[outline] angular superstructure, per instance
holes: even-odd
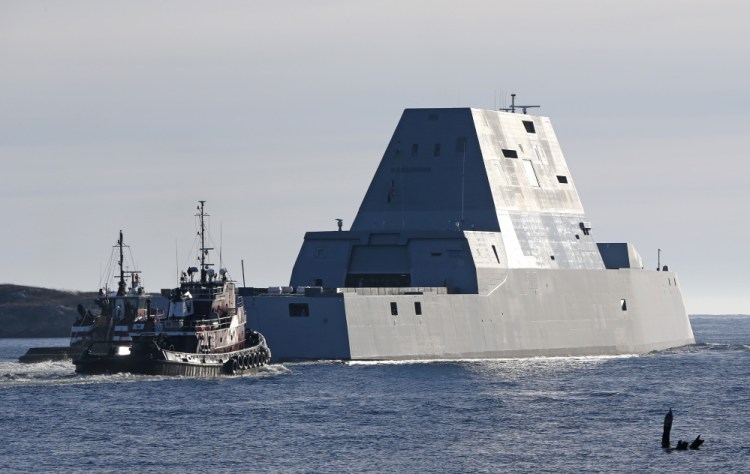
[[[249,306],[250,324],[265,334],[278,359],[387,359],[464,358],[637,353],[693,343],[693,335],[674,273],[645,270],[633,245],[597,243],[582,206],[571,175],[548,118],[514,113],[463,108],[455,109],[411,109],[405,110],[349,231],[307,232],[289,286],[254,295]]]

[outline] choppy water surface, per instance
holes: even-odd
[[[750,317],[693,317],[697,345],[643,356],[430,362],[358,363],[330,362],[274,365],[260,375],[214,379],[173,378],[124,375],[78,377],[69,361],[22,365],[15,361],[30,346],[66,344],[64,339],[0,340],[0,424],[0,471],[235,472],[575,472],[587,471],[738,472],[750,469]],[[670,406],[675,412],[671,441],[701,436],[707,440],[700,451],[666,453],[659,448],[663,416]]]

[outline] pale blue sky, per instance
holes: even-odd
[[[689,313],[750,313],[750,233],[746,208],[750,202],[747,128],[749,124],[750,10],[743,1],[646,1],[408,2],[120,1],[0,1],[0,200],[4,223],[0,237],[0,282],[94,291],[119,229],[123,229],[150,292],[175,285],[175,266],[190,261],[196,200],[207,199],[213,234],[231,274],[241,281],[240,260],[245,259],[247,285],[286,284],[305,231],[335,229],[335,217],[350,225],[404,107],[492,107],[513,91],[522,102],[541,103],[540,114],[551,118],[598,241],[633,241],[649,267],[656,267],[656,248],[663,248],[663,262],[678,272]]]

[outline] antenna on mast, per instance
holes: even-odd
[[[507,112],[516,113],[516,108],[521,109],[523,114],[527,114],[527,109],[532,108],[539,108],[541,105],[516,105],[515,102],[516,94],[511,92],[511,106],[508,108],[500,108],[499,111],[503,111]]]

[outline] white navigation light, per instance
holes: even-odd
[[[117,355],[120,356],[126,356],[130,355],[130,347],[124,346],[118,346]]]

